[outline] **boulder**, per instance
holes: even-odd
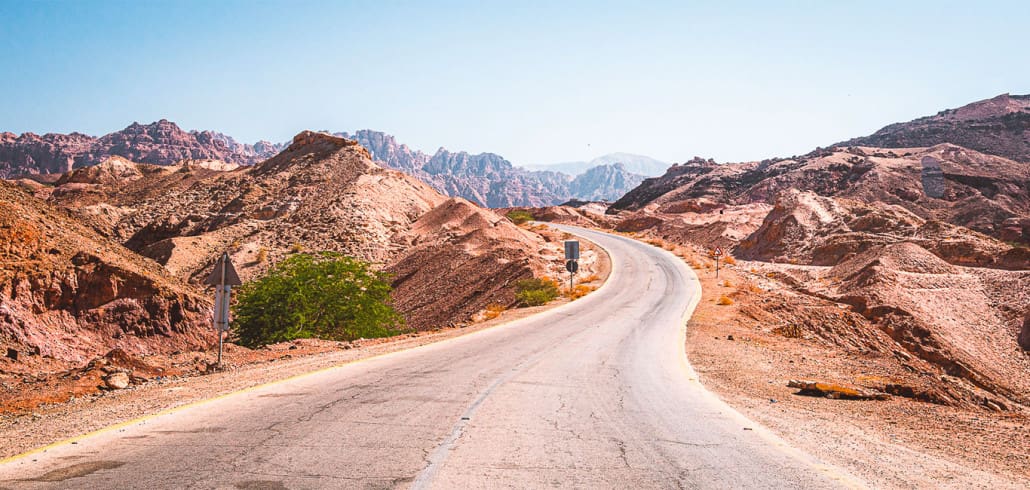
[[[104,377],[105,386],[109,389],[116,390],[126,389],[130,383],[130,379],[128,374],[124,372],[114,372]]]

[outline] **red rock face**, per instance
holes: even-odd
[[[23,362],[41,362],[44,355],[63,362],[80,363],[117,347],[137,355],[206,348],[214,338],[208,322],[209,303],[201,294],[169,277],[161,267],[100,236],[65,213],[26,193],[13,184],[0,181],[0,347],[25,354]]]
[[[134,123],[123,130],[97,138],[79,133],[36,135],[28,132],[20,136],[5,132],[0,139],[0,179],[23,174],[59,174],[78,168],[97,164],[113,156],[119,156],[135,162],[168,165],[187,159],[202,160],[208,159],[247,165],[254,164],[277,154],[282,146],[263,141],[252,145],[241,144],[226,135],[212,131],[186,132],[172,122],[163,119],[147,125]]]

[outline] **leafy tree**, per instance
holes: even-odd
[[[240,288],[238,302],[234,307],[234,334],[241,345],[252,347],[300,338],[314,338],[345,341],[361,338],[385,337],[399,333],[404,320],[389,303],[390,287],[387,274],[371,269],[369,264],[337,253],[324,252],[317,254],[296,254],[275,265],[265,277],[248,283]]]
[[[554,281],[548,279],[533,278],[522,280],[516,282],[516,298],[521,306],[540,306],[556,298],[559,293],[557,285]]]
[[[517,225],[533,220],[534,218],[530,213],[524,210],[511,210],[506,215],[511,221]]]

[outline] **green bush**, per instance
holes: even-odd
[[[233,329],[236,339],[241,345],[253,347],[300,338],[316,338],[341,341],[388,336],[399,333],[404,320],[390,305],[388,274],[373,270],[367,263],[335,253],[324,252],[319,254],[295,254],[274,266],[265,277],[248,283],[239,289],[238,302],[233,308]]]
[[[557,286],[553,281],[546,279],[532,278],[530,279],[521,280],[516,283],[516,298],[521,306],[540,306],[556,298],[559,293]]]
[[[534,217],[529,212],[522,210],[511,210],[506,215],[511,221],[517,225],[523,224],[523,223],[534,220]]]

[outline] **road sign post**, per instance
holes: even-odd
[[[571,297],[574,286],[574,277],[578,269],[578,260],[580,256],[579,242],[575,240],[568,240],[564,242],[566,265],[566,269],[570,274],[570,284],[569,293]]]
[[[212,272],[204,282],[209,285],[215,286],[215,302],[213,314],[213,324],[218,334],[218,352],[217,365],[221,366],[222,360],[224,335],[229,329],[229,308],[231,296],[231,287],[242,283],[227,253],[223,253],[216,262]]]

